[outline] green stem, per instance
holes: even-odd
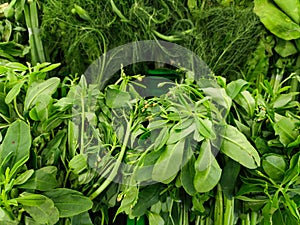
[[[224,221],[224,225],[233,225],[234,220],[233,216],[234,218],[234,199],[233,197],[230,199],[225,196],[224,195],[225,203],[225,208]]]
[[[223,225],[223,199],[222,192],[220,184],[218,184],[217,189],[216,199],[215,201],[214,218],[214,225]]]
[[[42,42],[40,36],[39,26],[38,21],[37,2],[36,0],[33,0],[33,2],[29,3],[30,11],[30,16],[32,28],[34,39],[35,47],[38,57],[38,61],[41,63],[46,61]]]
[[[23,116],[19,113],[19,111],[17,107],[17,102],[15,97],[14,99],[14,107],[16,112],[18,116],[21,120],[25,120]]]
[[[257,219],[258,215],[257,212],[253,211],[251,213],[251,218],[250,225],[256,225],[257,223]]]
[[[130,121],[128,122],[125,134],[124,141],[121,148],[119,155],[116,161],[116,163],[111,173],[99,188],[89,196],[92,201],[95,198],[105,190],[115,177],[117,174],[126,150],[127,145],[129,140],[131,127],[133,122],[133,116],[131,116],[130,119]]]
[[[30,5],[26,4],[24,6],[24,12],[26,25],[28,30],[29,40],[30,49],[31,55],[31,63],[32,65],[36,65],[38,61],[38,56],[36,51],[34,38],[33,33],[32,24],[30,16],[30,11],[29,6]]]

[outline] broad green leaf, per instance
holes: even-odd
[[[139,193],[137,202],[132,209],[132,213],[131,215],[135,217],[139,217],[145,214],[150,207],[159,201],[160,192],[162,191],[162,186],[159,184],[153,184],[155,185],[150,185],[140,190]]]
[[[24,189],[38,190],[41,191],[47,191],[57,187],[58,185],[58,183],[56,179],[57,169],[56,167],[52,166],[48,166],[39,169],[35,171],[33,175],[23,184],[17,187]]]
[[[233,99],[242,91],[244,90],[248,83],[247,81],[246,83],[246,81],[242,79],[238,79],[238,80],[233,81],[228,84],[226,88],[226,91],[229,97],[231,97]]]
[[[298,51],[296,47],[293,43],[292,41],[288,41],[280,39],[278,39],[277,43],[274,49],[281,57],[287,57],[291,55],[296,54]]]
[[[250,169],[254,169],[258,167],[260,164],[260,158],[256,150],[247,139],[243,134],[234,127],[230,125],[226,125],[225,133],[226,134],[222,135],[223,140],[221,148],[221,152],[223,153],[234,160],[238,162],[242,165]]]
[[[16,170],[20,167],[19,163],[24,163],[29,159],[31,142],[30,128],[29,125],[24,122],[20,120],[16,121],[10,125],[2,143],[0,151],[0,162],[3,162],[7,155],[12,154],[12,156],[9,161],[9,162],[6,163],[5,168],[8,167],[12,168],[15,167],[14,170]]]
[[[94,225],[91,220],[90,216],[88,212],[83,212],[85,213],[82,213],[72,217],[71,220],[71,225]]]
[[[51,96],[56,90],[60,82],[60,79],[56,77],[54,77],[40,83],[33,83],[28,90],[27,94],[25,98],[24,106],[24,110],[26,111],[33,106],[34,106],[39,98],[38,97],[42,95],[47,95]]]
[[[188,162],[184,165],[181,171],[181,174],[180,174],[182,185],[184,189],[188,194],[192,196],[196,193],[196,189],[195,189],[193,179],[195,175],[195,164],[196,160],[194,156],[192,156]]]
[[[175,126],[170,129],[168,137],[167,144],[170,145],[178,142],[184,139],[189,135],[195,131],[195,125],[193,122],[190,126],[182,130],[177,130],[176,131]]]
[[[194,165],[195,169],[194,185],[195,189],[199,192],[207,192],[213,189],[218,183],[221,177],[221,175],[222,171],[217,162],[211,150],[211,146],[210,141],[206,139],[202,144],[200,150],[199,155]]]
[[[294,93],[284,94],[280,94],[275,100],[273,104],[273,106],[275,109],[283,107],[290,103],[293,99],[293,97],[299,94],[300,93],[295,92]]]
[[[23,209],[38,223],[40,224],[44,224],[53,225],[57,223],[59,219],[59,213],[52,200],[43,195],[38,194],[24,193],[20,197],[16,198],[17,202],[22,204]]]
[[[262,161],[262,166],[267,175],[272,179],[276,181],[280,180],[283,178],[286,168],[286,163],[283,157],[283,156],[275,154],[270,154],[266,156],[265,155]]]
[[[199,131],[200,136],[204,136],[202,137],[209,139],[214,139],[216,138],[216,134],[214,132],[213,125],[211,121],[207,118],[203,119],[200,118],[195,116],[194,119],[196,120],[194,120],[198,133]]]
[[[267,29],[280,38],[285,40],[289,40],[296,39],[300,38],[300,27],[297,23],[293,22],[289,16],[288,16],[278,8],[274,4],[271,0],[255,0],[254,3],[255,3],[254,12],[259,16],[261,21],[265,26]]]
[[[183,157],[185,140],[181,140],[175,144],[167,145],[166,148],[161,155],[155,164],[153,168],[152,176],[152,180],[164,183],[169,183],[175,178],[181,167]]]
[[[120,91],[121,90],[111,88],[109,87],[106,92],[106,103],[108,107],[113,108],[118,108],[123,107],[129,102],[130,98],[130,97],[129,93]]]
[[[238,94],[236,98],[234,99],[238,105],[242,107],[249,116],[251,118],[253,117],[255,109],[255,101],[253,97],[252,96],[249,91],[243,91],[239,94]]]
[[[222,186],[222,191],[228,196],[232,196],[235,188],[236,186],[236,181],[239,175],[240,171],[240,164],[229,158],[228,159],[224,167],[222,170],[222,175],[220,180],[221,188]]]
[[[149,225],[165,225],[165,221],[163,219],[160,215],[155,213],[150,212],[148,213]]]
[[[87,168],[87,161],[86,156],[85,156],[81,154],[77,154],[79,155],[74,156],[69,163],[69,167],[75,174],[79,174],[80,173]]]
[[[224,107],[222,108],[226,110],[227,113],[230,109],[232,104],[232,100],[227,94],[225,90],[226,89],[220,88],[213,88],[211,87],[207,88],[203,88],[203,90],[206,96],[211,97],[212,101],[218,105]]]
[[[296,140],[299,134],[299,131],[297,130],[295,121],[290,118],[286,117],[281,117],[274,125],[275,134],[279,136],[279,139],[281,143],[285,146],[286,146]]]
[[[93,204],[91,200],[87,197],[86,197],[81,193],[77,191],[69,189],[63,188],[59,188],[54,190],[43,193],[48,197],[53,200],[55,206],[59,211],[59,217],[61,218],[75,216],[87,211],[92,208]]]
[[[274,0],[274,2],[278,5],[281,10],[291,18],[293,19],[295,23],[300,24],[300,4],[299,0]]]
[[[16,97],[19,93],[24,83],[24,81],[22,81],[20,82],[13,86],[13,87],[8,93],[5,99],[5,103],[8,104],[12,102]]]

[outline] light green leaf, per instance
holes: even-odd
[[[196,171],[194,179],[194,186],[197,192],[207,192],[213,189],[218,183],[221,177],[221,175],[222,171],[217,162],[213,154],[212,154],[210,141],[206,139],[203,142],[200,149],[199,155],[195,163],[195,171]]]
[[[295,23],[300,24],[300,1],[298,0],[274,0],[274,1],[284,13],[288,15],[289,17],[293,19]]]
[[[249,91],[242,91],[235,99],[236,103],[243,108],[250,117],[250,118],[253,117],[255,109],[255,101],[253,97],[252,96]]]
[[[180,140],[180,141],[174,144],[168,145],[159,158],[155,164],[153,168],[152,176],[152,180],[164,183],[170,183],[176,176],[181,167],[183,157],[185,140]]]
[[[129,93],[120,91],[121,90],[110,88],[108,88],[106,92],[106,103],[108,107],[113,108],[118,108],[123,107],[129,102],[130,98],[130,97]]]
[[[16,97],[19,93],[24,83],[24,81],[22,81],[20,82],[13,86],[13,87],[7,94],[5,99],[5,103],[8,104],[12,102]]]
[[[262,161],[262,166],[267,175],[272,179],[276,181],[282,179],[285,173],[286,167],[286,163],[283,157],[283,156],[275,154],[270,154],[266,156],[265,156]]]
[[[221,152],[223,153],[234,160],[238,162],[242,165],[250,169],[254,169],[258,167],[260,164],[260,158],[256,150],[242,133],[236,128],[230,125],[227,125],[225,129],[225,133],[226,134],[222,135],[223,141],[221,148]]]
[[[275,134],[279,136],[279,139],[281,143],[285,146],[296,140],[299,134],[299,132],[296,128],[296,126],[295,121],[294,121],[290,118],[285,117],[281,117],[274,125]]]
[[[300,38],[300,27],[297,23],[293,22],[289,16],[288,16],[278,8],[275,6],[271,0],[255,0],[254,2],[255,4],[254,11],[260,18],[261,22],[265,25],[267,29],[280,38],[286,40],[291,40]]]
[[[25,71],[29,68],[28,67],[20,63],[16,62],[10,62],[6,64],[6,66],[14,70],[15,71],[22,71],[20,72]]]
[[[149,221],[149,225],[164,225],[165,223],[163,219],[160,215],[155,213],[149,212],[148,215]]]
[[[35,171],[33,175],[25,183],[18,186],[19,188],[26,189],[36,190],[43,191],[47,191],[57,187],[58,185],[58,183],[56,179],[57,169],[56,167],[52,166],[48,166],[39,169]]]
[[[79,154],[75,156],[74,156],[69,163],[69,166],[72,171],[76,174],[79,174],[80,173],[87,168],[87,161],[86,156],[82,155],[83,154]]]
[[[85,213],[82,213],[78,215],[72,217],[71,220],[71,225],[93,225],[92,221],[91,220],[90,216],[88,212],[83,212]]]
[[[248,83],[247,81],[246,83],[246,81],[242,79],[238,79],[238,80],[233,81],[228,84],[226,88],[226,91],[229,97],[231,97],[233,99],[245,88]]]
[[[60,79],[56,77],[54,77],[40,83],[33,83],[28,90],[27,94],[25,98],[24,106],[24,110],[26,111],[31,107],[35,105],[39,98],[38,97],[42,95],[47,95],[51,96],[56,90],[60,82]]]
[[[3,169],[5,172],[5,168],[8,167],[12,168],[15,167],[14,170],[16,170],[26,162],[29,159],[31,142],[30,128],[29,125],[24,122],[20,120],[16,121],[10,125],[2,143],[0,151],[0,162],[3,162],[7,155],[12,154],[12,156]],[[18,164],[22,162],[22,165]]]
[[[34,170],[33,169],[29,169],[31,170],[28,170],[17,176],[17,177],[14,182],[14,185],[20,185],[24,183],[34,174]]]
[[[59,217],[61,218],[75,216],[87,211],[92,208],[93,204],[93,202],[87,197],[86,197],[81,193],[77,191],[69,189],[63,188],[59,188],[48,192],[43,193],[52,200],[57,208],[58,208],[59,212]]]
[[[43,195],[38,194],[24,193],[20,197],[16,198],[17,202],[22,204],[23,208],[36,222],[40,224],[44,224],[53,225],[57,223],[59,219],[59,213],[52,200]]]

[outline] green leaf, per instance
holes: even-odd
[[[129,93],[120,91],[120,90],[109,87],[106,92],[106,103],[108,107],[113,108],[118,108],[123,107],[129,102],[130,98],[130,97]]]
[[[16,170],[21,166],[29,159],[31,142],[30,127],[24,122],[20,120],[16,121],[10,125],[2,143],[0,151],[0,162],[4,162],[3,161],[7,155],[12,154],[12,156],[3,169],[4,172],[6,167],[14,168],[14,170]]]
[[[87,211],[92,208],[93,204],[93,202],[87,197],[83,196],[83,194],[77,191],[69,189],[63,188],[60,188],[47,192],[44,193],[46,196],[53,200],[55,206],[58,208],[59,212],[59,216],[60,218],[69,217],[75,216]]]
[[[47,95],[51,96],[56,90],[60,82],[60,79],[56,77],[54,77],[40,83],[33,83],[28,90],[25,99],[24,106],[24,110],[27,111],[28,111],[28,109],[35,105],[41,95]]]
[[[46,67],[39,71],[45,73],[50,71],[53,70],[61,65],[61,63],[55,63],[57,64],[52,64]]]
[[[240,164],[229,158],[228,158],[222,172],[222,176],[221,177],[220,182],[222,189],[223,192],[228,196],[233,196],[235,187],[236,187],[236,181],[239,175],[240,171]]]
[[[199,131],[200,136],[204,136],[202,137],[209,139],[214,139],[216,138],[216,134],[214,133],[213,126],[212,122],[207,118],[203,119],[200,118],[195,116],[194,119],[195,119],[195,123],[198,133]]]
[[[31,170],[28,170],[17,176],[17,177],[14,182],[14,185],[19,185],[23,184],[34,174],[34,170],[33,169],[29,169]]]
[[[13,87],[7,94],[5,99],[5,103],[8,104],[12,102],[20,92],[22,85],[23,87],[24,81],[22,81],[20,82],[13,86]]]
[[[183,157],[184,150],[184,146],[185,140],[181,140],[175,144],[167,145],[166,148],[161,155],[155,164],[153,168],[152,176],[152,180],[164,183],[170,183],[176,176],[181,167],[181,165]]]
[[[184,189],[188,194],[192,196],[196,193],[196,188],[195,190],[193,179],[194,181],[195,171],[195,164],[196,160],[194,156],[192,156],[188,162],[184,165],[181,171],[181,179],[182,185]]]
[[[19,188],[26,189],[36,190],[43,191],[47,191],[57,187],[58,185],[58,183],[56,179],[57,169],[56,167],[52,166],[48,166],[39,169],[35,171],[31,178],[26,181],[25,183],[20,185]]]
[[[88,212],[83,212],[85,213],[82,213],[72,217],[71,220],[71,225],[93,225],[92,221],[91,220],[90,216]]]
[[[194,186],[197,192],[207,192],[213,189],[218,183],[221,177],[221,175],[222,171],[217,162],[213,154],[212,154],[210,141],[206,139],[202,144],[200,150],[199,155],[195,163],[195,171],[196,171],[194,179]]]
[[[223,140],[221,148],[221,152],[223,153],[234,160],[238,162],[242,165],[250,169],[254,169],[258,167],[260,164],[260,158],[256,150],[250,143],[242,133],[237,130],[238,129],[230,125],[226,125],[225,133],[226,134],[222,135]]]
[[[8,63],[5,65],[14,71],[20,71],[22,72],[27,70],[28,68],[28,67],[20,63],[16,62],[12,62]]]
[[[281,108],[287,105],[292,101],[294,96],[299,94],[296,92],[292,93],[284,94],[280,94],[275,100],[273,104],[274,109]]]
[[[251,118],[253,117],[255,109],[255,101],[253,97],[252,96],[249,91],[243,91],[234,99],[237,104],[242,107],[249,116]]]
[[[19,223],[18,221],[14,220],[12,220],[4,209],[5,208],[0,208],[0,224],[7,225],[18,225]]]
[[[74,156],[69,163],[69,167],[75,174],[79,174],[80,173],[87,168],[87,161],[86,156],[85,156],[81,154],[77,154],[79,155]]]
[[[137,202],[132,209],[132,216],[137,217],[139,217],[145,214],[150,207],[159,201],[159,197],[160,193],[162,190],[162,188],[160,184],[155,184],[146,187],[140,190],[138,197],[138,201]]]
[[[297,131],[295,121],[290,118],[286,117],[281,117],[274,125],[275,134],[279,136],[279,139],[281,143],[285,146],[286,146],[296,140],[299,134],[298,129]]]
[[[295,23],[300,24],[300,4],[299,0],[274,0],[274,2],[278,5],[281,10],[291,18],[293,19]]]
[[[36,222],[40,224],[44,224],[53,225],[57,223],[59,219],[59,213],[52,200],[43,195],[38,194],[24,193],[20,197],[16,198],[17,202],[22,204],[23,208]]]
[[[162,217],[158,214],[150,212],[148,213],[149,225],[164,225],[165,223],[165,222]]]
[[[243,92],[243,88],[244,90],[248,83],[247,81],[246,83],[246,81],[242,79],[238,79],[238,80],[233,81],[228,84],[226,88],[226,91],[229,97],[231,97],[233,100],[242,90]]]
[[[287,41],[280,39],[278,39],[277,43],[274,49],[281,57],[287,57],[291,55],[296,54],[298,51],[296,47],[291,41]]]
[[[261,22],[265,25],[267,29],[280,38],[285,40],[289,40],[296,39],[300,38],[300,28],[298,24],[294,22],[283,12],[275,6],[271,0],[255,0],[254,2],[255,4],[254,11],[260,18]]]
[[[267,175],[272,179],[276,181],[277,181],[282,179],[285,173],[286,167],[286,163],[283,156],[275,154],[271,154],[264,156],[264,157],[262,161],[262,166]]]

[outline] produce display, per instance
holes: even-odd
[[[0,2],[0,224],[9,225],[181,225],[300,225],[300,114],[299,93],[300,71],[300,0],[108,0],[13,0]]]

